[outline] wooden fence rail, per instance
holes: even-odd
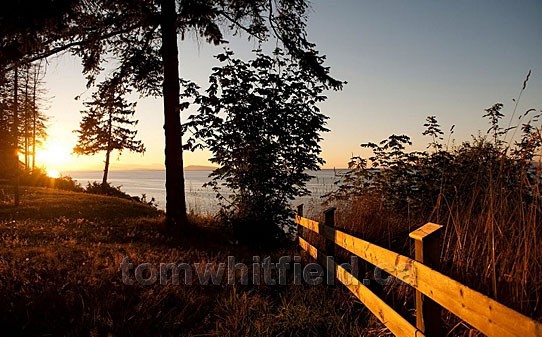
[[[301,204],[298,208],[297,219],[300,247],[315,259],[329,268],[328,272],[344,285],[382,322],[397,336],[439,336],[443,335],[440,311],[442,307],[449,311],[487,336],[531,336],[542,337],[542,325],[534,320],[521,314],[433,269],[435,262],[434,251],[439,252],[439,236],[442,226],[429,223],[410,233],[410,237],[415,240],[415,260],[335,229],[334,213],[335,209],[326,210],[324,224],[303,217],[303,208]],[[333,260],[335,245],[343,248],[416,289],[416,326],[414,326],[387,304],[342,266]],[[302,236],[303,227],[321,236],[326,240],[325,251],[320,251]]]

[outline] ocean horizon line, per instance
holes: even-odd
[[[138,171],[165,171],[165,168],[124,168],[114,169],[114,168],[109,170],[109,172],[117,172]],[[70,169],[66,170],[60,170],[61,173],[84,172],[103,172],[103,169]],[[197,169],[184,167],[184,171],[190,171],[209,172],[214,170],[216,168],[199,168]],[[348,168],[322,168],[318,171],[344,171],[348,170]],[[317,172],[316,170],[311,172]]]

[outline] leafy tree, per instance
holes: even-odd
[[[307,16],[308,0],[137,0],[110,1],[102,0],[74,0],[52,1],[27,0],[2,3],[0,10],[0,50],[0,68],[6,69],[14,65],[45,57],[68,50],[81,57],[84,70],[91,84],[100,71],[107,55],[107,59],[117,58],[117,66],[113,75],[134,86],[143,95],[163,95],[164,104],[165,159],[166,173],[166,207],[167,223],[175,228],[183,227],[187,222],[184,188],[182,148],[182,136],[179,110],[178,35],[184,38],[187,33],[193,32],[210,43],[217,44],[224,43],[223,30],[229,30],[235,34],[243,32],[250,37],[262,41],[275,36],[305,71],[315,76],[332,87],[338,88],[343,84],[329,76],[327,68],[322,65],[314,44],[308,41],[305,30]]]
[[[221,165],[211,173],[212,180],[208,184],[217,191],[222,205],[222,215],[231,223],[238,238],[244,241],[268,242],[283,237],[290,224],[291,211],[288,203],[297,196],[309,194],[305,184],[311,177],[306,170],[318,170],[323,161],[320,157],[320,133],[328,131],[324,126],[327,118],[316,105],[327,98],[321,94],[327,88],[314,76],[305,72],[297,63],[277,49],[272,57],[257,51],[255,59],[247,62],[233,57],[233,52],[228,50],[216,57],[222,62],[222,66],[215,68],[209,79],[210,85],[205,95],[198,94],[196,85],[189,85],[183,97],[195,96],[195,102],[199,107],[199,113],[191,116],[186,126],[193,131],[194,137],[187,142],[193,147],[204,146],[212,152],[211,162]]]
[[[83,155],[90,155],[105,151],[105,162],[102,186],[106,189],[110,162],[110,155],[115,150],[120,152],[127,150],[138,153],[143,153],[145,150],[144,146],[140,140],[136,140],[137,131],[131,128],[139,121],[131,119],[135,112],[135,103],[128,103],[123,96],[130,92],[122,84],[115,81],[107,81],[99,85],[98,89],[92,96],[92,101],[84,103],[88,109],[82,112],[83,115],[79,130],[74,131],[78,134],[78,142],[74,149],[75,153]]]

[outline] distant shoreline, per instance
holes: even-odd
[[[196,165],[191,165],[184,167],[185,172],[186,171],[212,171],[216,169],[217,167],[212,166]]]
[[[114,169],[110,169],[110,172],[116,172],[137,171],[165,171],[165,168],[120,168],[116,169],[112,168]],[[184,168],[184,171],[212,171],[218,167],[206,166],[200,166],[192,165]],[[80,170],[67,170],[61,171],[61,173],[84,172],[94,172],[103,171],[103,169],[84,169]],[[346,168],[324,168],[319,171],[341,171],[343,172],[349,170]]]

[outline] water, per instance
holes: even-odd
[[[147,199],[155,198],[159,208],[165,208],[165,171],[161,170],[120,170],[118,171],[110,171],[108,181],[115,186],[120,186],[123,191],[131,195],[136,196],[146,195]],[[200,213],[215,213],[218,209],[216,194],[212,189],[202,187],[209,180],[208,176],[211,171],[185,171],[185,190],[188,209]],[[308,182],[307,187],[311,192],[311,196],[306,196],[298,199],[291,203],[294,205],[301,203],[317,203],[321,200],[319,197],[331,191],[334,187],[334,183],[337,179],[335,170],[322,170],[310,173],[315,177]],[[71,171],[63,174],[70,176],[84,186],[89,182],[96,181],[101,182],[103,171]]]

